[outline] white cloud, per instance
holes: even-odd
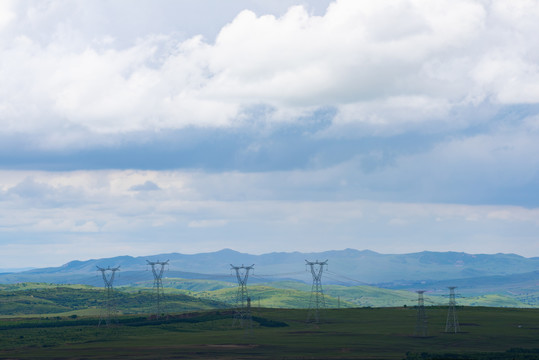
[[[406,131],[407,125],[427,122],[450,121],[454,107],[472,106],[484,100],[507,104],[539,102],[539,53],[537,1],[489,2],[467,0],[451,1],[375,1],[339,0],[332,3],[324,15],[313,15],[301,6],[292,7],[282,16],[258,15],[248,10],[242,12],[221,30],[213,44],[199,36],[185,39],[173,32],[166,34],[147,34],[128,46],[116,47],[114,32],[89,41],[84,27],[65,21],[55,26],[54,35],[44,42],[39,36],[39,27],[46,23],[45,19],[58,13],[77,12],[76,7],[60,2],[47,6],[19,7],[15,15],[4,15],[4,25],[15,16],[23,15],[33,31],[13,30],[0,47],[1,83],[0,119],[3,133],[38,132],[45,134],[41,146],[84,146],[84,133],[122,133],[134,131],[157,131],[188,126],[217,127],[242,125],[244,109],[261,103],[276,109],[268,121],[294,121],[302,114],[309,113],[321,106],[334,106],[338,111],[335,123],[348,122],[368,123],[378,134]]]
[[[410,129],[425,127],[425,123],[436,121],[437,122],[450,122],[448,116],[453,105],[443,98],[434,98],[426,96],[399,96],[397,97],[388,97],[384,99],[346,104],[339,107],[339,112],[334,120],[334,125],[339,126],[348,125],[356,123],[362,124],[366,128],[370,130],[370,135],[391,135],[398,134]],[[330,129],[325,131],[326,134],[331,134],[332,130]]]
[[[16,18],[16,14],[13,10],[12,5],[13,5],[11,0],[4,0],[0,2],[0,31]]]

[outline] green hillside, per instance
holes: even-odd
[[[90,315],[98,314],[104,306],[105,293],[103,288],[81,285],[61,285],[42,283],[22,283],[20,284],[0,285],[0,316],[9,316],[39,314]],[[162,305],[164,312],[177,312],[235,307],[237,286],[232,283],[206,280],[167,279],[163,282],[165,295]],[[354,286],[324,285],[326,308],[377,307],[410,307],[417,305],[417,293],[410,291],[385,289],[369,286]],[[309,307],[311,288],[308,284],[292,281],[283,281],[247,287],[253,307],[300,309]],[[130,286],[115,287],[115,304],[119,313],[130,314],[145,314],[153,312],[154,294],[151,282]],[[516,308],[539,307],[537,292],[527,294],[522,298],[505,294],[486,294],[477,296],[457,298],[458,305],[467,306],[510,307]],[[446,297],[425,293],[425,306],[445,306],[448,300]]]
[[[224,281],[209,280],[201,279],[194,279],[172,278],[167,278],[162,280],[163,286],[164,288],[168,288],[192,291],[196,292],[203,291],[209,291],[216,290],[224,288],[233,288],[237,287],[237,283],[233,283]],[[142,281],[128,287],[139,288],[152,288],[153,284],[153,281]]]
[[[94,315],[99,313],[100,309],[104,307],[105,299],[105,293],[103,288],[80,285],[65,285],[59,286],[54,284],[38,283],[23,283],[19,284],[5,285],[0,286],[0,315],[7,316],[37,314],[63,314]],[[114,302],[119,313],[131,314],[150,313],[154,302],[152,289],[128,289],[118,288],[114,293]],[[223,303],[209,299],[197,298],[168,288],[163,306],[166,311],[189,311],[222,308],[227,307]]]
[[[309,304],[310,292],[291,289],[280,289],[268,286],[255,285],[249,287],[249,295],[252,300],[252,307],[289,308],[306,308]],[[205,291],[192,294],[196,297],[224,301],[232,305],[236,298],[237,288],[227,288],[213,291]],[[326,307],[336,308],[339,300],[330,296],[325,296]],[[352,303],[346,303],[342,302],[342,304],[348,307],[354,306]]]
[[[340,307],[386,307],[415,306],[417,302],[417,294],[413,292],[389,290],[366,286],[348,287],[333,285],[324,286],[326,306],[330,308],[337,308],[340,300]],[[308,307],[310,295],[310,290],[280,289],[271,286],[249,286],[249,293],[255,307],[260,300],[260,306],[265,307],[300,308]],[[469,306],[512,307],[522,308],[531,307],[539,307],[538,305],[530,305],[510,296],[494,294],[489,294],[478,296],[458,299],[458,305]],[[236,295],[236,290],[231,288],[212,291],[206,291],[193,294],[194,296],[228,302],[232,302]],[[427,296],[424,301],[427,306],[445,306],[449,300],[443,296]]]
[[[323,285],[328,307],[338,307],[338,298],[342,307],[388,307],[413,306],[417,304],[417,293],[407,290],[396,290],[367,286]],[[307,306],[310,297],[311,285],[296,281],[275,281],[261,285],[249,285],[249,290],[255,307],[260,300],[260,305],[268,307],[302,308]],[[184,290],[186,294],[230,303],[234,301],[237,284],[223,281],[183,279],[174,279],[170,278],[163,281],[164,286],[171,289]],[[521,307],[539,307],[539,290],[528,290],[524,293],[514,293],[501,288],[500,292],[484,293],[458,297],[457,300],[460,305],[471,306]],[[448,300],[443,292],[425,293],[425,300],[427,305],[445,305]],[[151,287],[151,282],[139,283],[140,287]]]
[[[412,306],[417,305],[417,295],[414,291],[384,289],[371,286],[357,286],[325,285],[324,290],[327,308],[346,307],[389,307]],[[310,285],[295,281],[280,281],[269,283],[265,285],[250,285],[248,289],[252,302],[252,306],[283,308],[303,308],[308,307],[311,289]],[[225,282],[201,280],[168,279],[164,286],[171,286],[192,296],[233,304],[236,297],[237,285]],[[507,294],[486,294],[477,296],[463,297],[458,298],[458,305],[473,306],[518,307],[539,307],[539,302],[536,296],[539,292],[535,295],[529,294],[523,299],[516,295],[512,296]],[[433,306],[443,306],[447,304],[448,298],[442,295],[430,295],[428,292],[425,296],[425,304]],[[199,289],[194,291],[189,289]]]

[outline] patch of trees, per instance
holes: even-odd
[[[539,349],[532,349],[512,348],[504,352],[485,352],[463,353],[429,353],[425,352],[419,353],[406,353],[406,358],[403,360],[539,360]]]

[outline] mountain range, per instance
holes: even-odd
[[[94,285],[101,285],[102,281],[96,267],[121,267],[117,284],[132,284],[153,279],[146,261],[169,261],[166,270],[165,277],[175,278],[216,280],[235,282],[235,277],[231,272],[231,264],[238,266],[255,264],[249,282],[260,283],[281,280],[294,280],[309,283],[312,278],[305,261],[327,261],[328,265],[324,272],[324,283],[343,285],[362,285],[369,284],[387,288],[400,289],[408,289],[428,286],[444,288],[450,285],[464,287],[471,286],[475,288],[479,286],[484,288],[523,284],[527,287],[536,286],[539,281],[539,257],[528,258],[514,254],[470,254],[459,252],[432,252],[428,251],[406,254],[382,254],[367,250],[348,249],[309,253],[293,252],[277,252],[258,255],[247,254],[228,249],[213,252],[194,254],[171,253],[136,257],[126,256],[80,261],[75,260],[58,267],[41,268],[13,273],[0,273],[0,283],[35,282],[44,282],[64,284],[71,283]]]

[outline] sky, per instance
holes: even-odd
[[[69,261],[125,255],[138,256],[175,252],[198,253],[228,248],[254,254],[297,251],[309,252],[349,248],[387,253],[407,253],[421,251],[461,251],[471,253],[514,253],[529,257],[539,256],[539,14],[538,0],[303,0],[161,0],[68,0],[0,0],[0,240],[1,268],[58,266]]]

